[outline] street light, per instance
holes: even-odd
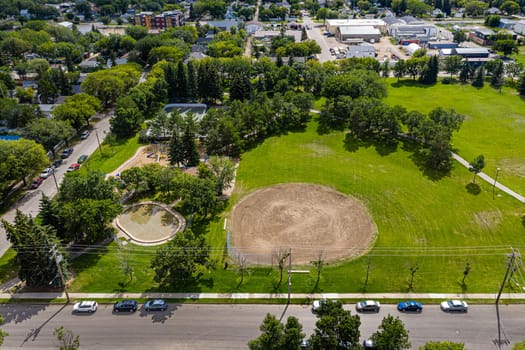
[[[496,173],[495,178],[493,184],[493,200],[495,197],[495,189],[498,177],[500,170],[499,166],[496,170]]]

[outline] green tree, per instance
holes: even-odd
[[[487,26],[495,28],[499,27],[501,17],[497,15],[487,15],[485,19],[485,23],[483,23]]]
[[[404,60],[398,60],[395,64],[393,68],[394,74],[398,81],[406,74],[406,65]]]
[[[195,135],[196,128],[193,119],[194,118],[190,115],[185,118],[184,128],[181,139],[182,147],[184,156],[185,166],[197,166],[200,160],[200,155],[198,151],[197,145],[197,141]]]
[[[519,343],[514,344],[512,348],[512,350],[525,350],[525,340]]]
[[[187,229],[183,232],[177,233],[172,241],[165,247],[159,249],[152,261],[151,266],[155,272],[155,281],[163,286],[168,286],[173,290],[181,291],[188,290],[192,290],[197,283],[208,261],[209,250],[203,236],[195,236],[191,230]]]
[[[453,35],[453,41],[459,44],[465,41],[467,41],[467,33],[466,35],[465,31],[459,30],[457,31],[455,31]]]
[[[52,253],[64,255],[61,251],[59,240],[56,238],[55,231],[49,226],[44,226],[39,224],[30,216],[24,214],[17,209],[14,223],[12,224],[3,219],[1,222],[16,253],[15,261],[19,267],[18,277],[30,287],[49,287],[49,285],[57,287],[62,287],[62,282],[58,272],[57,264]],[[67,271],[67,261],[64,257],[59,263],[63,271]]]
[[[402,350],[411,348],[411,344],[409,340],[409,333],[406,329],[402,321],[398,317],[394,318],[390,314],[383,318],[382,322],[378,329],[371,337],[375,344],[378,350]]]
[[[504,76],[504,65],[502,60],[495,60],[494,63],[494,68],[492,71],[491,80],[490,82],[491,86],[501,91],[501,88],[503,84]]]
[[[53,333],[57,338],[60,343],[60,350],[77,350],[80,345],[79,336],[74,334],[71,330],[66,329],[62,326],[55,329]]]
[[[249,75],[246,73],[235,73],[232,79],[230,90],[230,100],[238,100],[243,101],[249,99],[251,96],[251,91],[252,89]]]
[[[482,88],[484,85],[485,70],[483,66],[480,66],[475,72],[473,80],[471,85],[475,87]]]
[[[507,0],[502,3],[500,7],[500,10],[508,14],[508,15],[512,15],[516,14],[520,12],[520,4],[516,2],[511,0]]]
[[[215,190],[218,195],[222,195],[224,189],[228,189],[235,178],[235,165],[229,157],[225,157],[211,156],[207,163],[213,175],[213,179],[216,185]]]
[[[284,331],[281,345],[281,349],[288,349],[293,350],[299,349],[303,338],[306,336],[302,331],[303,327],[297,318],[293,316],[289,316],[284,327]]]
[[[171,165],[178,166],[184,163],[185,159],[184,156],[184,152],[183,145],[180,133],[180,130],[178,126],[175,126],[172,131],[172,135],[169,142],[169,147],[168,154],[169,160]]]
[[[449,73],[451,77],[459,71],[461,67],[462,57],[458,55],[450,55],[452,56],[447,56],[445,59],[445,70]]]
[[[144,116],[132,96],[125,96],[120,98],[116,101],[115,112],[114,116],[110,119],[111,131],[113,133],[118,137],[126,137],[134,135],[140,129]]]
[[[474,173],[474,176],[472,182],[475,183],[475,179],[477,174],[482,171],[485,166],[485,160],[483,155],[479,155],[473,159],[470,163],[470,168],[468,169]]]
[[[464,344],[462,343],[458,343],[447,341],[440,342],[434,341],[429,341],[431,342],[427,342],[424,346],[420,346],[418,350],[465,350]]]
[[[8,333],[0,329],[0,347],[3,344],[4,340],[5,337],[9,335]],[[2,315],[0,315],[0,327],[3,324],[4,320]]]
[[[525,74],[522,74],[520,77],[517,87],[518,94],[522,96],[525,95]]]
[[[22,181],[25,187],[26,183],[26,177],[33,175],[49,164],[49,160],[46,155],[44,148],[32,140],[21,139],[16,141],[4,141],[0,140],[0,176],[3,186],[7,186],[11,185],[11,182]]]
[[[249,341],[248,346],[250,350],[280,350],[283,338],[284,327],[277,319],[274,315],[268,313],[260,326],[260,330],[262,333],[259,337],[253,340]]]
[[[376,72],[358,69],[349,72],[337,75],[332,75],[327,77],[323,85],[323,95],[327,97],[332,98],[342,95],[347,95],[353,98],[364,96],[379,98],[386,96],[386,87],[385,83]]]
[[[468,16],[472,16],[473,18],[478,16],[482,16],[488,8],[488,3],[476,0],[469,0],[471,1],[467,1],[464,5],[465,9],[465,14]]]
[[[439,63],[438,56],[436,55],[432,55],[428,60],[425,65],[423,69],[419,80],[423,83],[428,85],[435,84],[437,81],[438,74],[439,72]]]
[[[360,348],[359,340],[360,334],[359,328],[361,324],[359,315],[352,316],[349,311],[343,309],[343,305],[341,301],[334,301],[328,300],[322,304],[317,312],[318,320],[316,323],[316,327],[310,339],[310,345],[311,349],[316,350],[356,349]]]
[[[494,51],[498,51],[503,53],[506,57],[510,55],[514,52],[518,53],[518,47],[516,41],[511,39],[500,39],[502,40],[497,40],[493,42],[492,48]]]
[[[89,128],[89,121],[93,115],[95,115],[101,108],[101,104],[98,98],[92,96],[84,93],[79,93],[67,98],[64,103],[59,105],[53,109],[52,113],[54,117],[60,120],[68,121],[75,129],[79,130],[84,122]]]
[[[28,138],[33,140],[42,145],[46,151],[51,151],[55,156],[55,146],[62,141],[67,141],[71,137],[75,135],[75,129],[66,122],[59,120],[44,118],[39,118],[29,123],[24,131],[24,135]]]

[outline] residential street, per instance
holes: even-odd
[[[73,154],[64,160],[63,164],[56,169],[55,175],[58,186],[60,184],[65,173],[69,165],[77,162],[79,155],[90,155],[98,149],[97,132],[101,143],[111,128],[109,122],[110,117],[101,113],[99,122],[93,126],[88,138],[79,142],[73,146],[74,150]],[[39,208],[39,199],[43,193],[49,196],[55,195],[57,191],[57,187],[52,176],[47,178],[38,189],[28,191],[24,197],[19,201],[17,206],[8,211],[2,218],[12,223],[16,214],[16,208],[25,214],[29,214],[34,217],[38,214]],[[3,255],[10,245],[7,240],[5,231],[0,224],[0,256]],[[28,179],[29,185],[33,179]]]

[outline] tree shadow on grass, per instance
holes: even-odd
[[[473,183],[471,182],[465,186],[468,193],[474,195],[478,195],[481,193],[481,189],[479,185],[480,184]]]
[[[391,87],[395,88],[410,87],[424,88],[425,89],[433,87],[436,84],[430,84],[432,85],[427,84],[423,84],[418,81],[419,80],[409,79],[402,79],[404,80],[399,80],[391,84]]]

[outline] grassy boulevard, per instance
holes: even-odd
[[[372,250],[363,257],[326,266],[323,270],[319,287],[314,290],[316,274],[312,266],[296,267],[311,270],[310,274],[293,275],[292,292],[362,292],[368,265],[370,270],[366,292],[408,292],[409,268],[417,266],[413,287],[413,292],[497,292],[503,276],[511,246],[520,249],[525,245],[524,208],[516,199],[503,195],[492,198],[492,186],[478,179],[479,194],[469,190],[473,174],[456,163],[448,175],[437,178],[424,174],[407,143],[399,142],[395,149],[382,149],[369,144],[353,144],[345,141],[345,132],[335,132],[325,135],[317,134],[317,123],[315,116],[304,131],[270,138],[242,156],[234,193],[225,212],[204,227],[192,227],[196,231],[204,232],[213,250],[212,256],[217,268],[204,272],[198,292],[286,292],[286,282],[278,286],[279,274],[277,268],[250,268],[242,284],[234,266],[223,270],[226,233],[223,229],[224,220],[235,203],[244,195],[258,188],[284,182],[306,182],[327,185],[361,200],[368,208],[377,225],[379,234]],[[454,139],[454,149],[468,161],[482,153],[487,161],[486,174],[494,174],[497,167],[501,168],[500,181],[520,193],[525,193],[525,159],[519,157],[525,135],[525,107],[513,90],[504,88],[501,93],[488,87],[479,90],[468,86],[438,84],[432,87],[425,87],[405,81],[399,83],[393,78],[389,83],[387,102],[426,112],[439,105],[454,109],[467,116],[464,125]],[[156,252],[156,247],[140,247],[130,244],[121,249],[115,242],[100,250],[85,255],[71,262],[76,275],[70,286],[70,292],[159,292],[149,263]],[[89,161],[89,166],[109,173],[135,152],[138,145],[136,138],[119,147],[105,146],[103,160],[97,152]],[[461,282],[467,262],[471,268],[463,286]],[[124,270],[126,262],[133,268],[132,279]]]

